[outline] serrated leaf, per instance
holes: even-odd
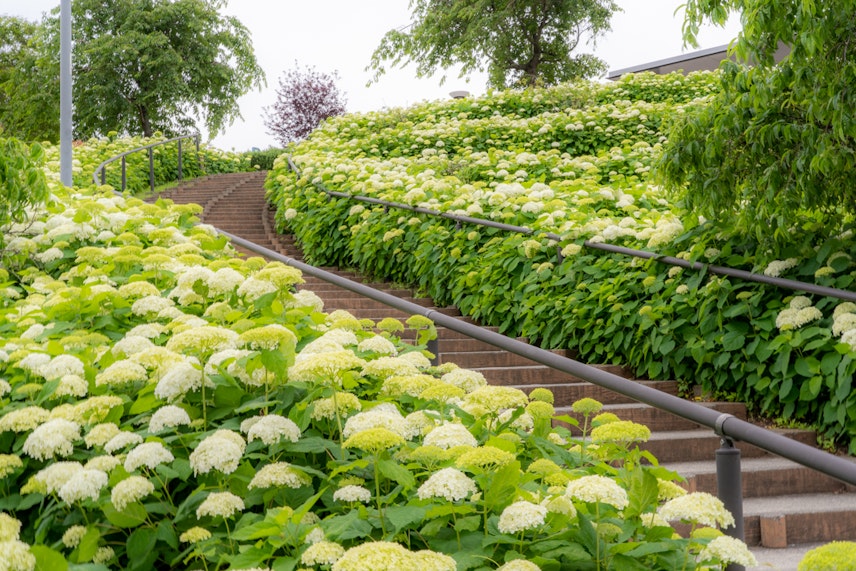
[[[409,470],[394,460],[380,459],[378,462],[378,468],[381,474],[403,486],[406,490],[414,487],[416,482],[415,478]]]

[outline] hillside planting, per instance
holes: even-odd
[[[32,179],[50,194],[45,206],[30,208],[28,219],[5,226],[0,283],[0,570],[198,569],[380,571],[424,570],[705,569],[755,562],[745,546],[716,529],[734,524],[731,515],[709,494],[684,492],[674,475],[636,446],[651,435],[647,427],[600,413],[601,403],[583,398],[555,428],[551,391],[488,386],[480,374],[448,364],[432,367],[421,345],[434,329],[427,319],[361,321],[344,312],[323,313],[319,297],[294,287],[303,281],[297,270],[258,258],[241,259],[209,226],[196,224],[197,206],[116,196],[109,187],[63,188],[50,162],[44,179]],[[9,161],[36,168],[39,155],[24,149]],[[96,152],[80,152],[84,173],[94,168]],[[686,536],[676,535],[673,523],[690,524]]]
[[[856,367],[856,305],[833,298],[801,295],[792,291],[720,277],[583,248],[584,241],[607,242],[705,263],[729,266],[846,289],[853,283],[852,216],[834,237],[820,232],[819,213],[806,211],[791,229],[793,240],[784,246],[715,225],[682,208],[681,196],[663,193],[654,174],[669,127],[690,106],[703,105],[716,86],[715,75],[705,74],[655,76],[641,73],[607,85],[582,83],[545,90],[505,91],[474,99],[432,103],[331,119],[291,151],[299,176],[280,158],[267,181],[281,229],[295,234],[309,259],[318,264],[354,267],[373,276],[416,286],[442,304],[453,304],[485,324],[497,325],[509,335],[523,335],[547,348],[571,348],[587,363],[625,363],[647,378],[675,378],[688,390],[698,383],[706,394],[745,401],[757,414],[815,425],[824,437],[841,441],[856,451],[856,396],[851,387]],[[533,235],[516,234],[368,204],[324,195],[322,188],[527,227]],[[544,232],[561,235],[559,243],[543,237]]]

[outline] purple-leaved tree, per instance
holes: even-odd
[[[345,113],[346,97],[335,84],[338,75],[335,71],[332,75],[316,71],[314,67],[301,68],[295,61],[295,68],[284,71],[280,78],[276,102],[270,107],[264,108],[264,123],[270,133],[282,145],[303,139],[325,119]]]

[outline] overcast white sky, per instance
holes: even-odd
[[[485,83],[483,76],[459,79],[456,72],[450,72],[444,85],[439,85],[439,77],[417,80],[411,68],[390,70],[377,84],[366,87],[371,74],[365,70],[373,51],[386,31],[409,23],[409,0],[372,0],[366,3],[348,0],[230,0],[227,12],[236,16],[250,29],[258,60],[267,75],[267,88],[246,95],[239,101],[243,119],[235,122],[226,132],[213,140],[213,144],[224,149],[246,150],[252,147],[265,148],[275,144],[274,139],[266,134],[262,119],[262,109],[274,102],[278,79],[284,70],[293,67],[296,60],[301,65],[310,65],[323,72],[339,71],[339,88],[346,93],[349,111],[364,111],[407,105],[423,100],[445,99],[452,90],[464,89],[476,95],[484,93]],[[606,61],[610,69],[619,69],[678,55],[683,52],[681,33],[682,15],[674,12],[685,0],[618,0],[624,11],[615,15],[612,22],[612,32],[598,41],[595,53]],[[20,16],[33,20],[60,4],[60,0],[0,0],[0,13]],[[737,35],[740,26],[733,18],[728,27],[705,29],[700,36],[700,49],[726,44]]]

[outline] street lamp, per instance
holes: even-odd
[[[61,45],[60,56],[60,175],[61,183],[67,187],[72,187],[72,83],[71,60],[71,0],[61,0],[60,15],[60,41]]]

